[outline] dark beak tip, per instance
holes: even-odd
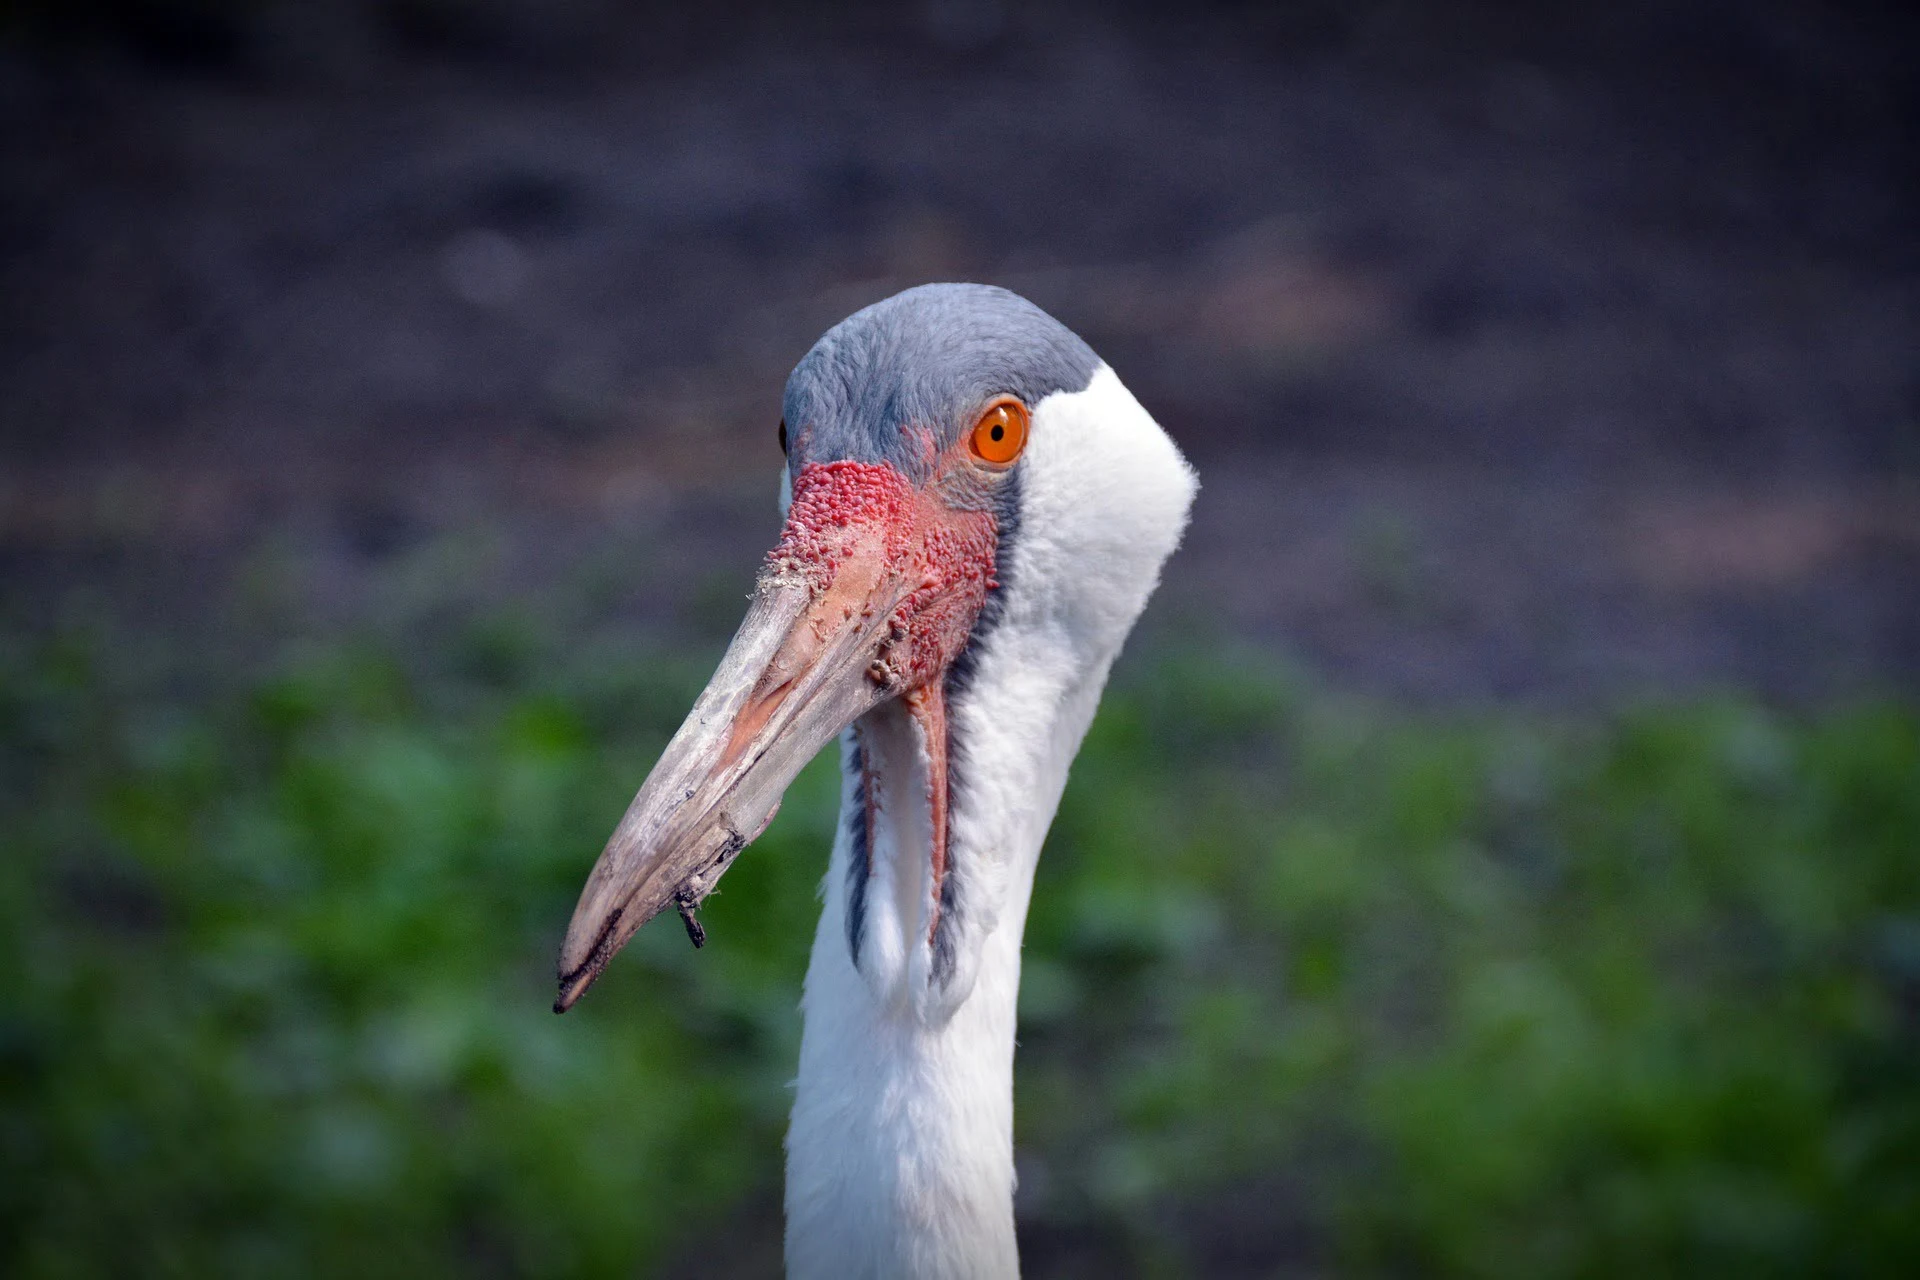
[[[579,1000],[592,983],[593,976],[582,974],[564,975],[560,980],[559,988],[553,1003],[553,1012],[558,1015],[568,1012]]]
[[[561,975],[559,982],[559,988],[553,1004],[554,1014],[564,1014],[577,1004],[598,978],[605,966],[590,964],[577,971]]]
[[[563,1014],[575,1004],[602,974],[625,940],[619,936],[617,929],[626,909],[617,907],[609,914],[585,959],[571,969],[563,967],[558,976],[559,990],[552,1008],[556,1014]]]

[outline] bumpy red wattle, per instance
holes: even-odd
[[[852,555],[880,556],[885,580],[906,593],[890,618],[892,637],[879,665],[887,680],[901,690],[919,688],[941,675],[963,647],[994,579],[997,530],[990,510],[953,510],[933,492],[915,489],[897,470],[884,464],[838,461],[805,464],[794,478],[792,502],[784,532],[767,559],[771,569],[804,577],[816,591],[826,591]]]

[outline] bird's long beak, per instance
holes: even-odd
[[[757,585],[749,610],[711,681],[632,802],[588,878],[563,946],[556,1012],[570,1008],[637,928],[672,903],[688,910],[709,892],[737,854],[770,823],[786,788],[823,745],[892,692],[868,676],[892,610],[857,589],[815,595],[807,584],[767,573]]]
[[[888,470],[831,464],[800,476],[786,531],[757,582],[749,610],[713,677],[632,802],[588,878],[560,953],[557,1013],[579,999],[636,929],[671,904],[680,907],[697,945],[702,935],[691,913],[741,851],[771,820],[786,788],[812,756],[859,716],[940,671],[965,638],[991,570],[990,529],[984,569],[958,584],[928,576],[927,539],[941,535],[950,546],[957,516],[932,507]]]

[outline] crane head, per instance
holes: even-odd
[[[771,820],[787,787],[815,754],[855,721],[894,699],[907,711],[926,767],[932,903],[928,932],[936,925],[947,854],[947,693],[977,639],[1006,606],[1009,546],[1027,518],[1022,493],[1031,444],[1046,451],[1035,411],[1052,396],[1081,392],[1103,366],[1081,340],[1029,302],[1003,290],[978,285],[933,285],[910,290],[857,313],[828,332],[796,367],[787,384],[782,416],[784,527],[760,569],[747,613],[708,685],[631,803],[587,880],[561,952],[556,1012],[572,1006],[641,925],[670,906],[678,908],[698,946],[702,936],[691,911]],[[1180,483],[1171,537],[1176,540],[1191,493],[1191,472],[1155,429]],[[1142,603],[1170,543],[1154,553],[1125,623]]]

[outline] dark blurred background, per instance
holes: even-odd
[[[860,306],[925,280],[980,279],[1022,291],[1088,338],[1185,449],[1204,479],[1191,533],[1116,676],[1041,864],[1022,997],[1018,1215],[1030,1275],[1913,1275],[1920,1251],[1920,22],[1892,6],[1778,2],[997,4],[647,6],[536,0],[39,0],[0,8],[0,1167],[0,1272],[26,1276],[188,1274],[758,1275],[778,1267],[780,1150],[800,983],[835,795],[820,761],[709,911],[715,943],[695,958],[672,927],[648,930],[576,1015],[548,1015],[550,959],[588,863],[720,652],[776,524],[774,423],[785,374],[823,328]]]

